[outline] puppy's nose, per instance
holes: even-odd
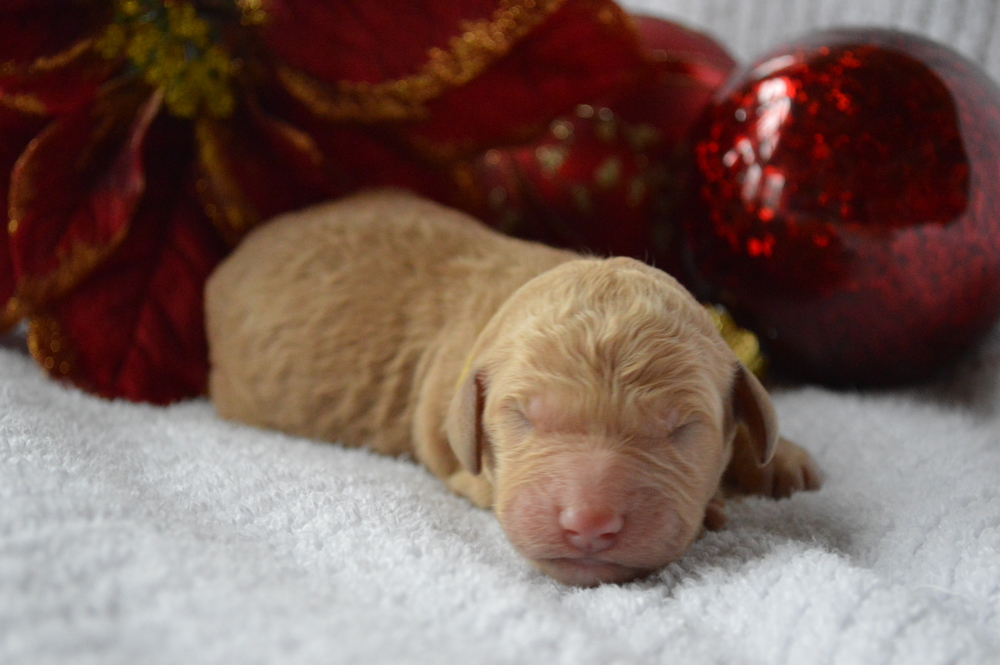
[[[559,524],[562,528],[568,541],[575,547],[585,553],[591,554],[607,550],[614,545],[618,534],[624,526],[623,516],[617,512],[609,509],[598,509],[586,507],[566,507],[559,514]]]

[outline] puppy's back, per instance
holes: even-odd
[[[452,356],[464,354],[493,312],[521,283],[574,255],[502,237],[463,214],[403,192],[376,191],[282,216],[250,234],[212,276],[206,288],[206,320],[211,358],[210,392],[217,411],[224,417],[305,436],[356,445],[367,444],[384,453],[397,454],[411,450],[411,424],[422,375],[445,354],[454,365]]]

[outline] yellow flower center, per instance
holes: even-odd
[[[230,81],[237,67],[226,50],[213,42],[211,25],[199,15],[191,3],[178,0],[115,0],[116,17],[98,41],[97,48],[107,58],[125,57],[150,85],[163,89],[166,106],[173,115],[190,119],[202,111],[219,118],[231,116],[235,103]]]

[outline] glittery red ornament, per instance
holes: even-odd
[[[691,197],[684,221],[684,258],[692,287],[729,305],[743,324],[758,332],[777,365],[803,378],[834,384],[883,384],[925,377],[959,355],[989,329],[1000,311],[1000,90],[978,67],[947,48],[915,36],[886,30],[844,30],[819,33],[764,57],[721,89],[696,136]]]
[[[610,254],[641,257],[649,251],[651,226],[658,193],[664,185],[666,170],[662,160],[649,157],[651,152],[658,155],[660,142],[650,128],[623,123],[608,107],[580,105],[575,114],[557,119],[542,140],[514,148],[489,150],[474,166],[475,186],[487,195],[485,210],[473,210],[495,227],[509,234],[553,245]]]
[[[654,231],[670,231],[652,224],[666,202],[664,192],[676,178],[675,153],[718,87],[735,68],[735,62],[719,44],[707,36],[668,21],[635,15],[631,20],[642,44],[647,66],[637,75],[638,79],[603,98],[579,105],[574,112],[554,120],[541,138],[515,147],[489,150],[473,162],[460,205],[507,233],[555,245],[588,250],[598,253],[650,258],[654,244],[670,244],[671,238],[652,238]]]

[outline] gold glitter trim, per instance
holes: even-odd
[[[36,95],[30,94],[18,94],[6,95],[0,94],[0,105],[21,113],[29,115],[46,116],[48,113],[46,106]]]
[[[450,39],[447,50],[437,47],[429,49],[427,62],[413,75],[400,79],[376,83],[342,81],[332,87],[290,67],[279,67],[277,74],[286,89],[318,116],[335,121],[353,120],[367,122],[412,120],[427,117],[426,103],[451,88],[465,84],[477,77],[492,63],[509,52],[516,43],[563,4],[565,0],[502,0],[491,18],[462,24],[463,34]]]
[[[90,52],[94,46],[94,38],[84,38],[66,49],[54,55],[39,57],[29,64],[20,64],[15,61],[0,62],[0,77],[24,77],[52,71],[66,66]]]
[[[73,289],[108,258],[122,242],[127,234],[128,228],[124,226],[121,231],[113,237],[106,247],[98,247],[76,241],[60,260],[59,265],[52,271],[44,276],[34,277],[23,277],[17,282],[16,299],[21,303],[20,308],[29,311],[59,298]]]
[[[20,321],[24,316],[24,312],[20,302],[16,297],[11,297],[0,312],[0,333],[6,332]]]
[[[244,188],[232,174],[233,157],[227,158],[228,145],[238,143],[231,130],[232,123],[223,123],[204,117],[196,121],[194,130],[198,149],[196,191],[204,212],[227,243],[234,247],[244,235],[262,221],[261,214],[244,194]],[[260,110],[255,107],[245,112],[256,115],[259,122],[266,122],[271,138],[279,137],[306,159],[310,167],[321,169],[325,158],[310,135],[274,118],[260,118]]]
[[[237,0],[236,4],[241,9],[241,24],[245,26],[260,25],[264,23],[267,19],[262,0]]]
[[[76,363],[76,355],[72,350],[62,330],[60,322],[54,317],[50,315],[39,315],[31,318],[28,323],[27,342],[29,352],[38,364],[51,376],[55,378],[67,378],[73,373]]]
[[[235,245],[244,234],[260,222],[260,216],[244,195],[239,184],[230,172],[224,157],[225,149],[225,140],[219,136],[224,131],[215,120],[200,118],[195,125],[195,132],[198,148],[199,166],[205,176],[197,181],[196,188],[206,214],[229,245]]]
[[[766,371],[766,361],[761,351],[758,339],[753,333],[737,325],[725,308],[717,305],[704,305],[706,309],[724,340],[741,362],[760,379]]]
[[[319,149],[311,135],[284,122],[272,118],[270,121],[272,130],[277,132],[285,140],[297,150],[304,155],[308,155],[309,161],[313,167],[319,168],[324,162],[323,152]]]

